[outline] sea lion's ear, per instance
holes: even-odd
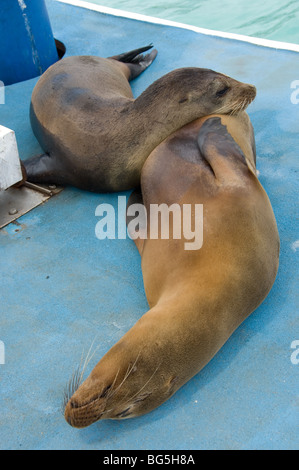
[[[179,101],[178,103],[180,104],[185,103],[190,101],[191,97],[191,93],[186,93]]]

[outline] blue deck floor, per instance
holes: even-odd
[[[152,66],[131,84],[136,97],[158,77],[177,67],[192,66],[211,68],[256,85],[258,92],[256,100],[248,109],[255,131],[260,179],[271,200],[277,220],[281,241],[280,269],[274,287],[265,301],[235,333],[207,367],[157,410],[140,418],[120,422],[102,421],[82,430],[73,429],[64,420],[61,409],[65,384],[94,339],[98,349],[88,368],[88,373],[99,359],[136,321],[147,309],[138,252],[131,240],[99,241],[95,236],[95,209],[102,201],[117,205],[117,194],[93,194],[69,188],[0,231],[1,289],[0,339],[5,345],[5,365],[0,365],[0,449],[298,449],[298,379],[299,365],[291,363],[291,343],[299,338],[298,313],[298,199],[299,105],[291,103],[291,83],[299,78],[299,53],[273,49],[233,40],[209,36],[178,28],[142,22],[103,14],[48,0],[47,5],[55,37],[64,42],[67,48],[67,55],[90,54],[109,56],[153,42],[159,53]],[[31,93],[37,79],[25,82],[7,87],[5,91],[6,105],[0,105],[0,123],[15,130],[21,158],[27,158],[41,150],[31,131],[28,114]]]

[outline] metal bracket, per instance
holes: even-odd
[[[52,196],[62,191],[63,187],[57,187],[54,185],[49,186],[43,185],[37,185],[25,181],[21,187],[11,187],[4,191],[0,192],[0,229],[12,222],[46,201]]]

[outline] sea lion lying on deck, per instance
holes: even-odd
[[[211,70],[192,67],[175,70],[161,77],[148,87],[138,98],[134,100],[129,82],[149,66],[157,55],[155,50],[144,56],[140,54],[152,46],[148,46],[118,56],[103,58],[92,56],[75,56],[65,58],[51,66],[41,77],[33,90],[30,115],[32,128],[45,154],[24,161],[28,182],[76,186],[85,190],[100,192],[127,190],[139,186],[141,169],[148,155],[167,137],[181,127],[199,117],[216,112],[221,114],[237,112],[245,108],[254,99],[256,91],[254,86],[245,84]]]
[[[150,154],[143,168],[141,178],[141,192],[134,191],[128,205],[138,202],[143,203],[147,212],[147,236],[151,227],[150,211],[153,204],[178,204],[182,210],[184,205],[203,204],[203,244],[199,250],[186,250],[185,239],[173,239],[171,230],[169,239],[152,239],[136,240],[141,257],[144,286],[150,309],[105,355],[77,390],[72,390],[65,407],[65,417],[70,426],[85,427],[100,419],[121,419],[139,416],[151,411],[163,403],[206,365],[243,321],[258,307],[268,294],[275,280],[279,259],[279,238],[275,218],[268,196],[256,176],[254,135],[248,115],[244,112],[236,116],[209,116],[194,121],[171,135]]]

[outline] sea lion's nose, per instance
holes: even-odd
[[[66,416],[65,418],[68,424],[72,426],[72,420],[70,415]]]
[[[250,90],[252,98],[255,98],[257,91],[256,87],[254,85],[250,85]]]
[[[69,401],[66,406],[65,408],[64,415],[65,419],[69,425],[73,426],[72,415],[72,408],[73,408],[70,401]]]

